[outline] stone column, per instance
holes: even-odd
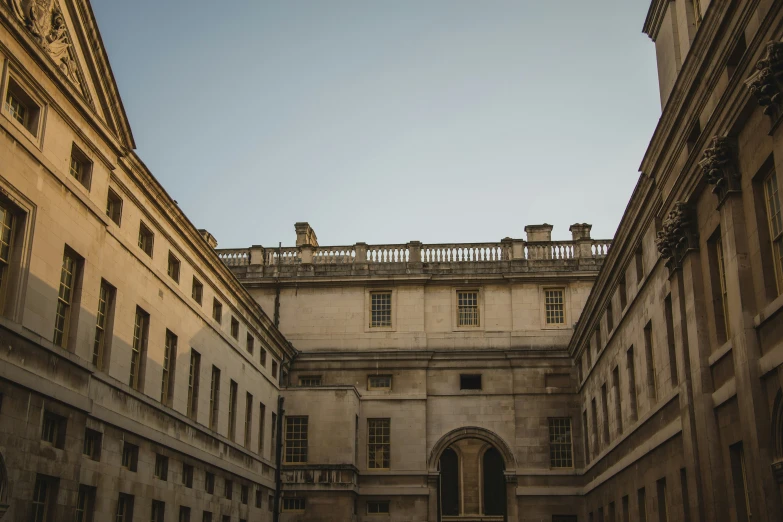
[[[432,471],[428,473],[427,482],[429,492],[428,499],[428,516],[427,518],[428,522],[438,522],[438,501],[439,503],[438,494],[438,484],[440,479],[440,475],[438,471],[432,472]]]
[[[506,519],[509,521],[515,521],[519,520],[518,511],[518,505],[516,493],[517,483],[516,471],[505,471],[506,489],[507,515]]]

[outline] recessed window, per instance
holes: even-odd
[[[154,477],[158,479],[163,481],[167,481],[168,473],[168,464],[169,460],[168,457],[158,454],[156,454],[156,458],[154,472]]]
[[[121,223],[123,201],[122,200],[113,189],[109,188],[108,190],[106,214],[113,222],[119,226]]]
[[[372,375],[368,377],[368,389],[387,390],[391,389],[392,381],[392,375]]]
[[[460,374],[460,390],[482,390],[482,378],[481,374]]]
[[[96,316],[96,330],[93,345],[92,363],[100,369],[105,369],[107,365],[107,357],[108,345],[111,340],[111,335],[107,335],[107,331],[109,324],[113,317],[116,289],[103,279],[99,289],[99,295],[98,308]]]
[[[390,501],[386,500],[384,501],[367,501],[367,514],[390,514]]]
[[[286,417],[285,436],[285,463],[307,463],[308,432],[308,416],[290,416]]]
[[[210,408],[209,425],[212,430],[216,430],[218,422],[219,414],[220,377],[221,373],[219,369],[213,365],[211,377],[210,400]]]
[[[132,522],[133,516],[134,496],[129,494],[119,493],[115,521],[116,522]]]
[[[212,517],[212,513],[208,511],[203,511],[202,520],[202,522],[212,522],[213,518]]]
[[[16,223],[19,221],[15,215],[12,205],[4,201],[0,200],[0,312],[4,311],[5,305],[7,301],[8,291],[15,272],[18,265],[13,254],[14,240]]]
[[[258,508],[262,508],[263,500],[263,490],[258,486],[256,487],[255,496],[255,507]]]
[[[783,294],[783,214],[781,211],[781,205],[777,177],[774,169],[763,181],[767,220],[770,233],[770,238],[772,249],[772,254],[778,295]]]
[[[388,327],[392,326],[391,318],[392,298],[392,294],[389,290],[382,292],[370,292],[371,302],[371,308],[370,327]]]
[[[63,260],[61,270],[53,340],[54,344],[67,349],[70,335],[71,321],[71,311],[74,304],[76,304],[76,289],[79,284],[81,259],[70,249],[66,246],[63,256]]]
[[[138,245],[149,257],[153,257],[153,252],[154,236],[153,232],[141,221],[139,229],[138,241]]]
[[[237,404],[238,384],[234,381],[230,379],[228,414],[228,438],[234,442],[236,438],[236,418]]]
[[[249,449],[250,447],[252,431],[252,411],[253,395],[248,392],[246,395],[246,408],[245,413],[244,436],[244,446]]]
[[[161,398],[161,403],[170,406],[173,401],[174,380],[177,355],[177,344],[178,340],[177,336],[170,331],[166,330],[162,371]]]
[[[82,185],[89,190],[91,185],[92,167],[92,161],[73,143],[72,148],[71,156],[69,160],[69,172],[72,177]]]
[[[200,306],[202,304],[203,294],[203,284],[195,277],[193,277],[192,284],[192,296],[193,300],[197,302]]]
[[[59,487],[59,479],[37,473],[36,478],[31,505],[31,520],[34,522],[42,522],[50,520],[54,511],[53,507],[56,501]]]
[[[168,257],[168,263],[167,272],[168,276],[172,278],[175,282],[179,283],[180,277],[180,272],[181,264],[178,258],[170,251]]]
[[[283,498],[282,510],[286,512],[305,512],[305,498]]]
[[[319,375],[312,375],[308,376],[303,376],[299,378],[299,385],[307,387],[308,386],[320,386],[322,383],[322,377]]]
[[[136,445],[126,442],[123,443],[122,458],[122,466],[130,471],[135,472],[137,471],[139,449]]]
[[[278,375],[278,365],[277,361],[272,360],[272,375],[274,379],[277,379]]]
[[[560,325],[565,323],[564,306],[564,289],[548,289],[544,291],[545,299],[546,324],[551,325]]]
[[[185,487],[189,488],[193,488],[193,472],[194,470],[192,465],[183,462],[182,477],[182,483]]]
[[[572,441],[571,418],[549,418],[549,425],[550,464],[551,468],[569,468],[573,467],[572,449]]]
[[[92,460],[96,461],[100,461],[102,441],[102,433],[88,428],[85,431],[83,450],[83,454]]]
[[[233,495],[233,483],[230,479],[225,479],[224,484],[224,495],[226,499],[231,500]]]
[[[247,351],[251,356],[254,352],[254,342],[255,340],[253,336],[249,333],[248,332],[246,339],[246,349]]]
[[[461,327],[463,326],[478,327],[479,323],[478,291],[457,291],[457,325]]]
[[[198,401],[200,382],[200,369],[201,355],[196,351],[191,349],[191,353],[189,369],[188,394],[187,411],[187,416],[196,421],[198,408]]]
[[[157,500],[152,500],[151,515],[151,522],[164,522],[165,512],[165,502]]]
[[[212,315],[214,320],[221,324],[222,321],[222,305],[217,299],[213,299],[213,311]]]
[[[40,117],[40,106],[27,94],[13,77],[9,76],[8,81],[8,87],[4,107],[9,116],[27,130],[32,136],[37,137]]]
[[[214,486],[215,478],[214,474],[210,472],[206,472],[205,475],[205,491],[210,494],[214,494]]]
[[[234,339],[238,339],[239,335],[239,322],[236,318],[232,316],[230,330],[231,328],[231,335]]]
[[[268,507],[268,511],[272,512],[274,509],[274,496],[270,494],[268,496],[268,504],[267,502]]]
[[[131,350],[131,361],[129,379],[129,386],[135,390],[140,390],[144,383],[145,362],[147,350],[147,345],[149,322],[149,314],[137,306],[134,321],[134,329]]]
[[[246,485],[241,485],[240,500],[242,504],[248,504],[249,498],[249,487]]]
[[[92,522],[93,520],[96,495],[96,488],[86,485],[81,484],[79,487],[76,509],[76,521],[81,522]]]
[[[389,469],[390,465],[390,418],[380,418],[378,419],[368,419],[368,468],[373,469]]]
[[[191,508],[189,507],[184,506],[180,506],[179,517],[179,522],[190,522],[191,518]]]
[[[260,348],[260,362],[262,366],[266,367],[267,361],[267,353],[265,349],[264,348]]]
[[[64,447],[66,426],[68,422],[66,418],[48,411],[45,411],[42,425],[41,440],[49,443],[55,447],[61,449]]]

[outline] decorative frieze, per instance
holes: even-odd
[[[702,169],[706,182],[713,186],[713,192],[718,196],[720,204],[729,193],[740,191],[741,177],[737,166],[736,147],[733,139],[725,136],[714,136],[710,145],[704,152],[703,158],[699,163]]]
[[[62,11],[55,0],[9,0],[18,19],[32,35],[36,41],[47,53],[67,78],[76,86],[81,89],[81,83],[77,63],[74,57],[74,51]]]
[[[669,269],[673,271],[680,267],[683,259],[687,252],[698,249],[698,235],[695,222],[691,209],[685,202],[677,202],[662,223],[662,229],[657,232],[656,245],[660,254],[664,258]]]
[[[756,72],[745,82],[751,92],[757,99],[760,106],[764,107],[764,114],[770,116],[774,123],[780,118],[783,99],[783,54],[783,43],[776,41],[767,42],[764,57],[756,63]]]

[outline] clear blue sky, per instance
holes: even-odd
[[[641,32],[648,0],[224,0],[93,0],[93,6],[137,143],[139,155],[196,226],[210,230],[221,247],[293,245],[295,221],[310,221],[322,244],[497,241],[506,236],[524,238],[524,225],[546,222],[555,225],[554,238],[569,239],[568,225],[577,222],[593,223],[593,237],[612,237],[638,177],[638,167],[660,114],[653,43]]]

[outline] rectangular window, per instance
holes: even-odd
[[[88,190],[89,190],[91,185],[92,165],[92,161],[73,143],[69,166],[69,172],[71,176]]]
[[[767,220],[770,233],[775,276],[778,294],[783,293],[783,214],[781,211],[781,207],[778,182],[774,169],[763,181]]]
[[[83,447],[83,454],[92,460],[96,461],[100,461],[102,441],[102,433],[88,428],[86,428],[85,431]]]
[[[544,291],[545,297],[545,305],[546,325],[561,325],[565,323],[564,306],[564,289],[548,289]]]
[[[748,487],[747,474],[744,456],[743,442],[737,442],[729,447],[731,471],[737,516],[737,522],[750,522],[752,519],[752,507]]]
[[[58,479],[37,473],[33,493],[31,508],[31,516],[30,520],[33,522],[46,522],[50,520],[54,511],[53,504],[57,497]]]
[[[617,434],[619,435],[623,433],[622,412],[622,405],[620,391],[619,367],[615,366],[612,373],[612,380],[613,396],[615,411],[616,424]]]
[[[635,264],[637,282],[637,286],[641,284],[645,274],[643,245],[641,242],[640,244],[635,252],[634,258]]]
[[[41,440],[49,443],[53,446],[60,449],[64,447],[67,422],[66,418],[48,411],[44,411],[41,436]]]
[[[142,389],[144,382],[145,363],[147,351],[147,343],[149,323],[149,314],[137,306],[135,314],[131,359],[129,382],[129,386],[135,390]]]
[[[123,444],[122,457],[122,466],[130,471],[135,472],[137,471],[139,447],[135,445],[130,443],[129,444],[126,440]]]
[[[191,353],[189,370],[188,391],[187,416],[193,420],[197,420],[198,403],[200,380],[200,369],[201,355],[196,351],[191,348]]]
[[[151,513],[151,522],[164,522],[165,512],[165,503],[161,501],[157,500],[152,500]]]
[[[76,288],[79,282],[80,274],[80,260],[73,251],[66,247],[64,252],[59,286],[53,342],[56,345],[67,349],[72,325],[71,313],[74,306],[78,305]]]
[[[222,321],[222,305],[217,299],[213,299],[213,311],[212,315],[213,319],[219,323],[223,322]]]
[[[683,513],[682,522],[690,522],[691,518],[690,515],[690,498],[688,489],[686,469],[681,467],[680,472],[681,498],[683,499]]]
[[[550,457],[550,466],[553,468],[569,468],[573,467],[572,430],[571,423],[571,418],[549,418],[549,435]]]
[[[212,522],[212,513],[208,511],[203,511],[202,518],[202,522]]]
[[[6,296],[9,285],[10,275],[14,268],[16,263],[12,261],[13,239],[16,219],[11,209],[11,206],[0,200],[0,312],[7,300]]]
[[[155,466],[154,471],[154,477],[163,481],[167,481],[168,471],[168,464],[169,460],[168,457],[158,454],[156,454]]]
[[[254,342],[255,340],[253,336],[249,333],[247,333],[246,340],[246,351],[251,355],[253,355],[254,351]]]
[[[659,522],[668,522],[669,518],[667,498],[666,483],[666,478],[662,478],[656,481],[657,493],[658,508],[659,518]]]
[[[600,447],[599,445],[598,428],[597,406],[596,399],[592,397],[591,404],[592,430],[592,437],[594,453],[596,455],[598,455]]]
[[[94,510],[96,494],[96,488],[82,484],[79,486],[76,509],[76,514],[75,518],[76,522],[93,522]]]
[[[372,375],[368,377],[368,389],[386,390],[390,390],[392,385],[392,375]]]
[[[726,278],[724,254],[721,235],[718,235],[714,240],[715,257],[719,287],[720,312],[723,331],[718,333],[724,343],[731,337],[731,331],[729,321],[728,298],[727,293]],[[716,315],[716,322],[720,320]]]
[[[673,387],[678,386],[678,373],[675,342],[673,321],[674,319],[674,315],[671,294],[668,294],[664,300],[666,327],[666,336],[668,348],[670,375],[671,382]]]
[[[457,291],[457,326],[466,326],[477,327],[480,325],[479,320],[478,291]]]
[[[367,501],[367,514],[390,514],[390,501],[386,500],[382,501],[374,501]]]
[[[236,416],[237,404],[238,384],[234,381],[230,379],[228,415],[228,438],[233,441],[235,441],[236,435]]]
[[[268,510],[271,512],[273,512],[275,508],[274,503],[274,496],[270,494],[269,496],[268,494],[268,504],[267,502]]]
[[[305,498],[282,498],[282,511],[287,512],[305,512]]]
[[[608,446],[610,439],[609,426],[608,403],[608,395],[606,383],[604,383],[601,388],[601,399],[602,417],[603,431],[602,429],[604,445]]]
[[[210,406],[209,427],[213,430],[217,430],[219,411],[220,378],[220,370],[214,366],[212,368],[210,394]]]
[[[251,393],[246,393],[246,410],[244,430],[244,444],[245,448],[250,449],[252,426],[252,407],[253,397]]]
[[[182,483],[185,487],[189,488],[193,488],[193,466],[187,463],[183,463],[182,474]]]
[[[243,504],[247,505],[249,501],[249,487],[246,485],[241,485],[240,494],[240,502]]]
[[[606,311],[607,329],[607,340],[609,335],[614,329],[614,319],[613,306],[611,300],[607,305]]]
[[[225,479],[224,482],[224,495],[226,499],[231,500],[233,496],[233,483],[230,479]]]
[[[322,383],[322,379],[320,375],[312,375],[306,376],[299,377],[299,386],[320,386]]]
[[[271,435],[270,433],[271,441],[271,451],[275,451],[275,444],[277,433],[277,416],[275,412],[272,412],[271,417]]]
[[[167,272],[168,276],[172,278],[175,282],[179,283],[180,279],[180,272],[181,264],[178,258],[170,251],[168,257],[168,261]]]
[[[285,419],[286,423],[285,436],[285,463],[307,463],[308,431],[308,416],[290,416]]]
[[[639,522],[647,522],[646,497],[645,488],[641,488],[637,491],[638,511],[638,518]]]
[[[190,522],[191,510],[189,507],[184,506],[180,506],[179,517],[179,522]]]
[[[231,336],[235,339],[238,340],[239,336],[239,322],[236,318],[232,316],[231,318],[230,329]]]
[[[628,298],[627,294],[626,279],[624,274],[620,280],[618,284],[618,292],[620,296],[621,314],[625,309],[627,305],[627,298]]]
[[[133,518],[133,513],[134,497],[131,495],[120,493],[118,499],[115,522],[132,522]]]
[[[382,292],[370,292],[371,302],[371,308],[370,327],[388,327],[392,326],[391,318],[392,300],[392,296],[391,292],[386,291]]]
[[[192,284],[192,299],[200,305],[202,305],[203,295],[203,284],[195,277],[193,277]]]
[[[381,418],[379,419],[368,419],[368,468],[373,469],[390,469],[390,418]]]
[[[37,137],[38,133],[40,114],[40,106],[24,91],[14,77],[8,76],[8,87],[4,106],[10,117],[24,127],[32,136]]]
[[[635,378],[635,370],[634,349],[632,345],[628,350],[626,356],[626,367],[628,375],[628,382],[630,403],[629,404],[630,410],[629,414],[631,421],[636,421],[638,416],[637,403],[637,392]]]
[[[629,498],[627,495],[622,497],[621,501],[622,507],[622,522],[630,522],[630,515]]]
[[[277,361],[273,360],[272,363],[272,371],[271,371],[273,379],[277,379],[278,377],[278,365]]]
[[[259,509],[263,507],[263,490],[259,487],[257,486],[255,493],[255,507]]]
[[[116,289],[110,285],[105,280],[101,280],[99,291],[99,295],[98,308],[96,316],[96,331],[93,346],[92,363],[101,370],[107,368],[107,346],[112,338],[109,334],[107,337],[107,330],[110,322],[113,318],[114,305],[116,293]]]
[[[482,390],[482,383],[481,374],[460,374],[460,390]]]
[[[654,402],[657,398],[656,372],[652,328],[651,321],[648,321],[644,329],[644,340],[647,371],[648,395]]]
[[[108,189],[107,201],[106,214],[118,227],[121,223],[123,201],[112,188]]]
[[[166,330],[164,349],[164,354],[162,372],[161,397],[161,403],[170,407],[173,401],[174,381],[177,351],[177,336],[170,331]]]
[[[214,487],[215,477],[213,473],[209,472],[205,472],[205,491],[210,494],[214,494]]]
[[[154,235],[152,231],[142,222],[140,222],[139,232],[138,237],[138,245],[140,249],[146,253],[149,257],[153,256],[154,239]]]
[[[259,403],[259,420],[258,449],[258,453],[262,455],[264,447],[265,423],[265,406],[263,403]]]
[[[264,348],[260,348],[260,364],[264,367],[266,367],[267,361],[267,353],[265,349]]]

